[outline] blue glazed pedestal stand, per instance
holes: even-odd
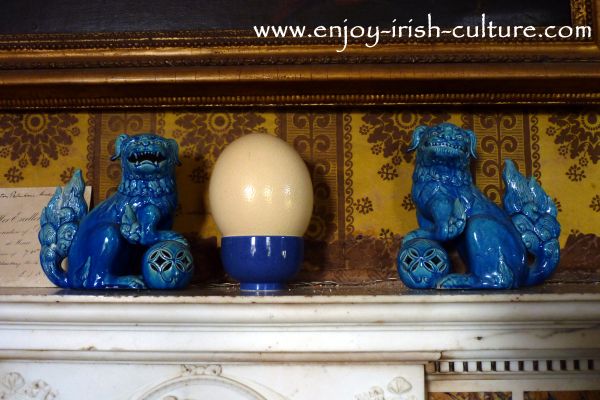
[[[302,237],[288,236],[231,236],[222,238],[221,247],[221,256],[226,272],[233,278],[240,282],[240,291],[274,291],[286,289],[286,283],[296,275],[300,267],[303,257],[304,242]]]

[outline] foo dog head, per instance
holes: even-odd
[[[420,126],[414,130],[412,141],[408,151],[417,150],[417,162],[423,164],[430,165],[435,164],[458,165],[468,165],[470,157],[476,158],[476,135],[470,130],[460,128],[453,124],[449,123],[443,123],[432,127]]]
[[[115,153],[110,160],[121,159],[123,176],[131,179],[152,180],[173,175],[175,166],[180,164],[178,156],[178,145],[176,141],[172,139],[166,139],[153,134],[143,134],[132,136],[121,134],[117,139],[115,143]]]

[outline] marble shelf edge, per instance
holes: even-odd
[[[408,362],[425,363],[442,359],[469,356],[479,359],[518,358],[565,358],[582,357],[600,360],[600,293],[594,291],[582,293],[524,293],[416,295],[397,296],[381,295],[248,297],[230,296],[167,296],[119,294],[104,295],[58,294],[50,290],[20,294],[16,291],[0,290],[0,360],[59,360],[141,362],[208,362],[215,360],[234,362]]]

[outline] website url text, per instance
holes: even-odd
[[[419,39],[435,39],[447,36],[457,39],[500,39],[523,38],[562,39],[589,39],[593,36],[591,26],[548,26],[540,29],[530,25],[526,26],[519,25],[511,26],[496,25],[492,20],[487,20],[486,15],[482,13],[479,25],[460,25],[450,28],[442,28],[433,23],[431,14],[427,14],[427,25],[412,25],[413,19],[409,19],[407,25],[396,25],[397,19],[392,20],[392,24],[388,29],[383,29],[379,26],[348,25],[345,18],[342,25],[322,26],[322,25],[312,28],[302,25],[275,26],[271,25],[253,27],[257,38],[341,38],[340,48],[336,49],[336,53],[346,51],[350,41],[364,39],[364,45],[369,48],[377,47],[382,38]]]

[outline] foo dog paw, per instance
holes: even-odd
[[[403,243],[407,243],[413,240],[418,239],[433,239],[433,237],[431,231],[426,230],[422,229],[416,229],[406,234],[403,239]]]
[[[129,277],[128,278],[128,282],[127,286],[132,289],[144,289],[147,287],[145,282],[144,282],[142,278],[135,276],[131,276]]]
[[[160,241],[174,241],[179,243],[184,246],[189,247],[189,244],[185,237],[179,233],[174,231],[160,231],[159,235]]]
[[[141,276],[133,275],[129,275],[127,276],[121,276],[114,279],[113,283],[117,288],[140,289],[146,289],[147,285],[146,284]],[[107,286],[112,286],[112,284],[108,283]]]
[[[460,274],[454,273],[455,274],[450,274],[442,278],[437,282],[436,287],[438,289],[464,289],[473,288],[474,284],[472,277],[468,275],[464,274]]]
[[[135,244],[140,242],[141,238],[141,227],[133,210],[130,205],[126,205],[124,213],[121,220],[120,230],[122,235],[125,239],[131,243]]]
[[[462,202],[456,198],[452,212],[447,221],[437,224],[436,231],[437,240],[446,241],[454,239],[463,232],[466,222],[467,217],[466,213],[466,209]]]

